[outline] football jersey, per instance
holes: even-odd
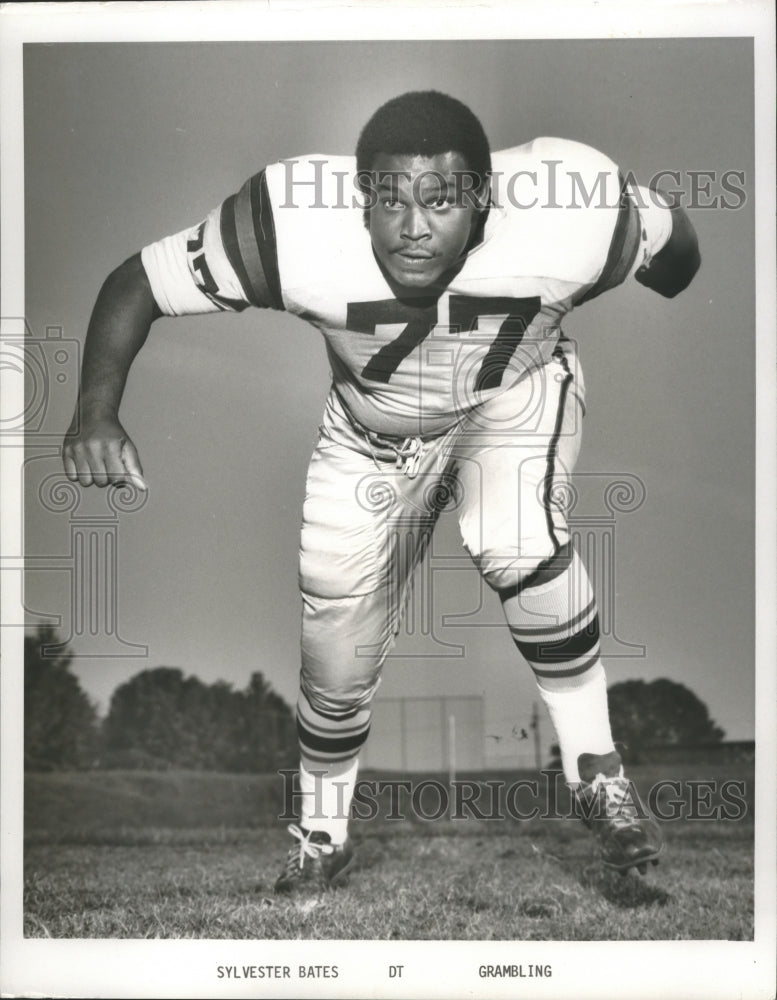
[[[545,138],[493,154],[492,198],[481,237],[441,295],[399,299],[394,295],[374,255],[355,178],[355,158],[314,155],[272,164],[255,175],[196,226],[144,248],[142,258],[155,299],[165,315],[244,309],[248,305],[289,311],[315,325],[325,337],[335,390],[353,419],[374,432],[402,437],[435,435],[448,429],[467,412],[547,363],[555,352],[574,350],[561,333],[561,320],[575,306],[620,283],[661,248],[671,232],[670,212],[624,181],[613,161],[590,147],[567,140]]]

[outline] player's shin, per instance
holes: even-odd
[[[598,661],[588,670],[578,687],[557,689],[549,687],[538,677],[538,690],[548,710],[559,744],[564,775],[568,785],[578,785],[581,781],[579,766],[580,757],[587,754],[602,756],[611,753],[614,749],[609,720],[605,674],[602,665]]]
[[[664,846],[660,827],[644,808],[635,789],[624,775],[620,756],[614,748],[609,719],[605,673],[600,660],[598,614],[590,582],[578,557],[573,554],[567,566],[545,575],[543,582],[502,596],[513,639],[535,674],[539,690],[547,707],[558,738],[565,778],[573,788],[578,814],[595,835],[603,865],[624,874],[632,867],[645,874],[648,863],[656,864]]]
[[[299,777],[301,797],[300,824],[303,829],[309,831],[318,831],[329,834],[331,844],[338,845],[344,843],[348,834],[348,821],[358,770],[358,758],[325,764],[321,762],[307,760],[301,757]]]
[[[339,711],[325,710],[315,707],[305,693],[301,691],[297,707],[297,725],[300,749],[300,785],[301,797],[300,824],[304,830],[321,832],[329,835],[332,844],[343,844],[347,838],[349,814],[358,772],[358,754],[368,735],[371,715],[369,706],[347,707]]]
[[[543,581],[502,594],[503,607],[514,641],[534,673],[540,694],[549,712],[559,743],[565,777],[570,784],[579,784],[578,758],[582,754],[606,754],[614,750],[610,726],[605,675],[600,659],[599,626],[596,602],[586,571],[578,555],[572,549],[566,562],[559,562],[559,572],[545,572]]]

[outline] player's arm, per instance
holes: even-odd
[[[132,361],[145,342],[153,321],[162,314],[153,296],[140,256],[136,254],[113,271],[104,282],[93,309],[86,337],[79,395],[72,421],[65,438],[62,455],[65,471],[69,479],[84,486],[96,485],[100,487],[129,480],[140,488],[145,489],[142,471],[135,447],[119,421],[119,407]]]
[[[688,287],[700,266],[701,260],[696,232],[687,213],[680,204],[678,199],[664,192],[650,190],[647,206],[639,211],[646,226],[656,225],[664,230],[653,251],[644,263],[640,264],[634,274],[637,281],[667,298],[672,298]],[[645,189],[639,189],[644,196]]]
[[[160,316],[181,316],[226,311],[239,311],[250,305],[283,309],[277,265],[272,216],[263,171],[248,180],[239,193],[228,198],[200,224],[150,244],[115,270],[101,288],[88,329],[79,398],[63,447],[63,460],[67,477],[84,485],[104,486],[129,480],[145,489],[138,453],[118,420],[119,406],[132,361],[147,339],[152,322]]]

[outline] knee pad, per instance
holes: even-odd
[[[552,563],[559,553],[567,551],[568,533],[557,530],[553,538],[548,535],[521,540],[520,546],[513,540],[494,538],[484,539],[485,544],[473,548],[465,542],[465,546],[484,580],[494,590],[498,592],[517,590],[534,582],[545,567]]]
[[[300,679],[300,693],[315,713],[339,719],[347,719],[369,709],[380,682],[379,678],[368,679],[364,678],[358,679],[341,678],[330,685],[325,685],[320,681],[303,675]]]

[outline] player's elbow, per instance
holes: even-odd
[[[638,270],[634,275],[637,281],[666,298],[674,298],[689,286],[701,266],[701,257],[698,247],[694,248],[682,256],[676,256],[670,259],[661,261],[656,259],[651,263],[650,267]]]
[[[647,266],[639,268],[635,273],[636,280],[666,298],[673,298],[688,287],[698,271],[701,264],[701,256],[696,233],[686,213],[680,208],[672,208],[673,226],[670,238],[665,246],[655,255]]]
[[[162,315],[154,297],[139,252],[130,257],[112,271],[105,280],[101,288],[100,297],[116,305],[131,304],[146,313],[150,323]]]
[[[673,298],[688,287],[691,283],[699,269],[701,265],[701,256],[697,245],[693,250],[687,255],[682,265],[677,267],[673,276],[673,280],[668,283],[665,290],[659,289],[659,293],[668,298]]]

